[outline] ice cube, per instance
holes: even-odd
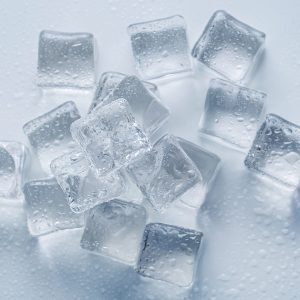
[[[110,201],[97,206],[90,210],[81,242],[81,247],[87,250],[93,251],[95,253],[110,257],[117,260],[130,264],[135,263],[139,252],[139,248],[142,238],[144,229],[146,224],[147,216],[146,210],[142,206],[116,199]]]
[[[197,190],[198,198],[204,192],[202,182],[203,180],[200,172],[192,161],[179,145],[175,137],[169,135],[165,135],[154,144],[152,151],[146,154],[138,160],[128,166],[127,170],[129,174],[136,183],[146,198],[157,211],[162,211],[172,203],[177,197],[187,198]]]
[[[147,79],[159,77],[164,75],[187,71],[191,70],[191,64],[189,54],[189,50],[185,22],[182,16],[177,15],[161,19],[130,25],[128,28],[128,32],[130,36],[133,55],[136,65],[136,67],[141,77]]]
[[[217,79],[213,79],[210,83],[206,98],[204,114],[203,112],[200,123],[200,131],[211,136],[219,138],[236,146],[239,148],[249,148],[255,136],[257,130],[264,116],[264,106],[266,98],[266,94],[255,90],[236,85],[228,81]]]
[[[107,72],[103,73],[99,80],[95,94],[89,109],[89,113],[90,112],[98,105],[99,105],[103,104],[103,100],[110,94],[114,91],[113,90],[119,85],[119,83],[128,75],[117,72]],[[143,85],[150,91],[155,94],[158,94],[158,90],[156,85],[152,83],[146,81],[142,81]]]
[[[193,283],[195,270],[197,266],[201,241],[203,234],[197,231],[176,226],[159,223],[151,223],[146,226],[137,267],[137,272],[142,275],[147,277],[172,283],[181,286],[189,286]]]
[[[90,167],[88,162],[81,151],[75,150],[58,158],[51,162],[51,169],[59,184],[68,197],[69,204],[72,210],[77,213],[85,211],[98,204],[109,200],[119,196],[125,190],[125,183],[123,177],[120,172],[115,172],[105,176],[99,177]]]
[[[53,159],[65,153],[70,152],[75,148],[76,144],[73,140],[70,131],[70,126],[72,122],[80,118],[79,112],[73,102],[65,102],[65,103],[27,123],[23,127],[24,134],[26,134],[33,149],[38,155],[42,168],[46,173],[51,174],[50,169],[50,164]]]
[[[106,175],[127,165],[131,162],[137,159],[146,152],[150,150],[151,146],[147,137],[137,124],[130,110],[130,107],[127,101],[123,99],[118,99],[104,106],[97,107],[89,114],[85,117],[78,120],[72,124],[71,128],[72,136],[78,143],[86,154],[91,164],[100,176]]]
[[[89,33],[67,33],[51,31],[41,31],[39,39],[38,64],[38,75],[37,84],[42,87],[65,87],[88,88],[93,86],[95,81],[94,41],[93,35]]]
[[[250,150],[245,160],[245,164],[250,170],[254,170],[271,178],[279,181],[285,184],[295,187],[298,185],[300,177],[300,127],[274,114],[268,114],[264,122],[257,133],[256,137]]]
[[[206,26],[204,31],[192,50],[192,56],[211,69],[233,81],[240,81],[244,79],[246,75],[253,67],[259,55],[262,51],[265,38],[265,34],[241,22],[222,10],[218,10],[213,15]]]
[[[22,194],[22,184],[26,165],[26,161],[28,158],[28,151],[26,147],[22,144],[18,142],[12,141],[0,141],[0,197],[5,198],[19,198]]]
[[[68,204],[67,198],[54,178],[30,181],[25,184],[23,189],[25,197],[26,204],[27,222],[30,233],[34,236],[37,236],[53,232],[59,230],[77,228],[83,226],[83,215],[72,212]]]

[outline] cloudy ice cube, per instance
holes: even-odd
[[[75,150],[56,159],[51,164],[51,169],[59,184],[66,195],[67,195],[70,207],[74,212],[79,213],[85,211],[98,204],[109,200],[119,196],[125,190],[125,182],[121,173],[117,172],[112,173],[106,176],[99,177],[90,167],[88,162],[81,151]]]
[[[72,212],[68,204],[67,198],[54,178],[30,181],[25,184],[23,189],[25,198],[27,218],[27,222],[30,233],[34,236],[37,236],[53,232],[59,230],[82,227],[84,222],[83,215]]]
[[[95,69],[94,46],[94,38],[92,34],[88,33],[67,33],[51,31],[41,31],[39,39],[38,62],[38,75],[37,84],[42,87],[69,87],[84,88],[93,87],[95,80]]]
[[[183,198],[187,198],[191,196],[191,194],[198,194],[199,197],[203,193],[202,176],[196,166],[186,153],[183,150],[174,136],[166,135],[156,142],[152,150],[127,167],[127,171],[146,198],[156,210],[162,211],[171,203],[179,197]]]
[[[159,223],[151,223],[146,226],[141,247],[139,258],[136,270],[140,275],[172,283],[181,286],[189,286],[193,283],[195,270],[197,266],[201,241],[203,234],[197,231],[180,227]]]
[[[92,165],[100,176],[106,175],[123,167],[135,160],[140,156],[149,151],[151,147],[147,137],[136,122],[131,112],[130,107],[127,101],[123,99],[118,99],[104,106],[97,107],[89,114],[73,123],[71,127],[72,136],[79,144]]]
[[[74,102],[70,102],[66,102],[45,114],[40,116],[35,119],[30,121],[23,126],[23,130],[27,137],[35,153],[38,155],[42,168],[46,173],[51,174],[50,167],[51,161],[61,155],[73,151],[77,144],[73,140],[70,131],[70,126],[72,122],[80,118],[80,116]]]
[[[298,185],[300,178],[300,127],[274,114],[268,114],[264,122],[257,133],[256,137],[248,154],[245,160],[245,164],[250,170],[254,170],[271,178],[279,181],[285,184],[295,187]]]
[[[205,65],[223,76],[233,81],[240,81],[244,79],[246,75],[253,67],[259,55],[262,51],[265,38],[265,34],[241,22],[224,11],[220,10],[215,12],[204,29],[204,31],[192,50],[192,56]]]
[[[161,19],[130,25],[128,28],[128,32],[130,36],[133,55],[136,65],[137,70],[142,78],[148,79],[190,70],[191,66],[187,36],[186,31],[186,26],[183,17],[177,15]]]
[[[110,71],[112,72],[107,72],[103,73],[97,85],[97,88],[94,97],[90,106],[89,111],[90,112],[98,105],[103,105],[103,103],[104,99],[108,97],[107,96],[113,92],[113,91],[119,84],[127,75],[122,73],[116,72],[114,72]],[[155,94],[158,94],[158,90],[156,85],[152,83],[146,81],[142,81],[143,85],[150,91]]]
[[[139,205],[115,199],[99,205],[91,209],[87,218],[86,225],[81,242],[81,248],[130,264],[135,263],[139,251],[139,247],[141,242],[147,218],[147,214],[145,208]]]
[[[12,141],[0,141],[0,197],[5,198],[19,198],[22,194],[22,184],[25,173],[26,161],[28,158],[28,151],[26,147],[22,144],[18,142]]]
[[[213,79],[210,83],[205,102],[205,108],[200,121],[200,131],[211,136],[219,138],[241,148],[249,148],[255,136],[257,130],[264,116],[264,106],[266,98],[266,94],[255,90],[236,85],[228,81],[217,79]]]

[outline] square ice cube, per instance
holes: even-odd
[[[95,78],[94,37],[89,33],[67,33],[51,31],[41,31],[39,39],[38,62],[38,74],[37,85],[44,87],[69,87],[86,88],[94,86]]]
[[[147,79],[154,78],[170,74],[187,71],[191,70],[191,65],[189,53],[189,49],[184,18],[177,15],[161,19],[130,25],[128,28],[128,32],[130,36],[132,49],[137,69],[141,77]]]
[[[22,144],[18,142],[12,141],[0,141],[0,197],[5,198],[19,198],[22,194],[22,184],[24,176],[26,164],[26,160],[28,159],[28,151],[26,147]]]
[[[200,131],[211,136],[219,138],[240,148],[249,148],[255,136],[257,130],[264,116],[264,106],[266,98],[266,94],[255,90],[236,85],[228,81],[217,79],[213,79],[210,83],[205,102],[205,108],[200,121]]]
[[[256,137],[250,150],[245,160],[245,164],[250,170],[254,170],[259,172],[281,182],[294,187],[298,185],[300,178],[300,127],[274,114],[268,114],[264,122],[257,133]]]
[[[41,235],[59,230],[83,227],[83,215],[77,214],[71,211],[70,207],[69,207],[67,198],[54,178],[50,178],[46,179],[31,181],[26,183],[23,189],[25,198],[27,218],[27,222],[30,233],[34,236]]]
[[[76,147],[70,132],[70,126],[72,122],[80,118],[78,110],[73,102],[66,102],[43,115],[40,116],[35,119],[30,121],[23,126],[24,133],[26,134],[33,149],[38,155],[42,168],[46,173],[50,174],[50,164],[53,159],[65,153],[70,152]]]
[[[181,286],[189,286],[193,283],[195,270],[197,266],[200,246],[203,234],[197,231],[180,227],[159,223],[149,223],[145,229],[140,254],[136,270],[140,275],[172,283]]]
[[[104,106],[97,107],[89,114],[73,123],[71,127],[72,136],[82,148],[90,162],[100,176],[106,175],[123,167],[135,160],[140,156],[149,151],[151,147],[147,137],[137,124],[130,110],[130,107],[127,101],[123,99],[118,99]]]
[[[113,92],[113,91],[119,84],[127,75],[122,73],[116,72],[111,72],[106,72],[102,74],[98,83],[97,86],[94,97],[90,106],[89,111],[90,112],[98,105],[102,105],[104,99],[108,97],[107,96]],[[146,81],[142,81],[143,85],[150,91],[155,94],[158,94],[158,90],[156,85],[152,83]]]
[[[168,135],[166,135],[156,142],[151,152],[146,154],[138,160],[127,167],[128,172],[142,192],[147,200],[151,203],[154,209],[162,211],[172,202],[179,197],[188,198],[188,196],[194,189],[202,191],[202,177],[200,172],[192,161],[179,145],[175,137]]]
[[[263,47],[265,39],[265,34],[241,22],[230,15],[226,11],[218,10],[213,15],[206,26],[204,31],[192,50],[192,56],[211,69],[233,81],[240,81],[244,79],[246,75],[253,67]]]
[[[55,159],[51,164],[51,169],[59,184],[68,197],[69,204],[72,210],[77,213],[85,211],[98,204],[116,197],[120,195],[124,191],[125,185],[124,179],[120,172],[115,172],[105,176],[99,177],[90,167],[88,162],[81,151],[76,150]]]
[[[135,263],[139,250],[140,243],[142,239],[144,229],[146,224],[147,214],[145,208],[139,205],[116,199],[110,201],[97,206],[91,209],[87,218],[86,225],[81,242],[81,248],[130,264]]]

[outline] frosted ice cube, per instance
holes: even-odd
[[[266,94],[255,90],[236,85],[227,81],[219,79],[213,79],[210,83],[206,98],[204,114],[203,112],[200,123],[200,131],[204,133],[221,139],[241,148],[248,148],[250,147],[260,123],[264,115],[264,105],[266,97]]]
[[[109,200],[119,196],[124,191],[125,185],[123,177],[118,171],[105,176],[99,177],[90,167],[88,162],[81,151],[75,150],[56,159],[51,164],[51,169],[59,184],[68,197],[69,204],[72,210],[77,213],[85,211],[98,204]]]
[[[181,286],[189,286],[193,283],[194,275],[198,261],[200,245],[203,234],[197,231],[180,227],[158,223],[151,223],[146,226],[141,247],[139,259],[137,266],[137,272],[142,275],[147,277],[172,283]]]
[[[77,214],[71,211],[70,207],[69,207],[67,198],[54,178],[45,179],[32,181],[26,183],[23,188],[26,204],[27,222],[30,233],[35,236],[41,235],[59,230],[66,229],[77,228],[83,226],[83,215]]]
[[[170,74],[187,71],[191,70],[191,64],[189,54],[188,42],[186,32],[186,26],[183,17],[177,15],[161,19],[130,25],[128,28],[128,32],[130,36],[132,49],[137,69],[141,77],[148,79]]]
[[[72,122],[80,118],[78,110],[73,102],[66,102],[61,105],[41,116],[27,123],[23,127],[24,134],[26,134],[33,149],[38,155],[42,168],[46,173],[50,174],[50,164],[53,159],[65,153],[70,152],[74,149],[76,144],[73,140],[70,131],[70,126]]]
[[[192,56],[211,69],[233,81],[239,81],[244,79],[246,75],[254,65],[263,47],[265,38],[265,34],[239,21],[224,11],[218,10],[213,15],[206,26],[204,31],[192,50]]]
[[[142,206],[120,200],[115,199],[97,206],[90,210],[81,242],[81,247],[99,254],[110,257],[129,264],[135,263],[139,250],[140,243],[142,238],[144,229],[146,224],[147,216],[146,210]]]
[[[128,75],[117,72],[107,72],[103,73],[99,80],[95,94],[89,109],[89,113],[90,112],[98,105],[99,105],[103,104],[103,100],[110,94],[114,91],[113,90],[119,85],[119,83]],[[152,83],[146,81],[142,81],[143,85],[150,91],[153,93],[158,94],[158,90],[156,85]]]
[[[38,74],[37,85],[44,87],[71,87],[84,88],[93,87],[95,80],[94,42],[93,34],[88,33],[67,33],[51,31],[41,31],[39,39],[38,64]]]
[[[300,127],[274,114],[268,114],[264,122],[257,133],[256,137],[250,150],[245,160],[245,164],[250,170],[254,170],[260,173],[268,176],[281,182],[294,187],[298,185],[300,178]]]
[[[203,190],[201,173],[199,171],[192,161],[179,145],[175,137],[169,135],[165,135],[154,145],[152,150],[135,162],[129,165],[127,169],[129,174],[136,183],[146,198],[156,210],[163,210],[178,197],[187,198],[196,190],[199,197]]]
[[[0,197],[7,198],[19,198],[22,194],[22,185],[25,169],[25,164],[28,157],[28,151],[26,147],[22,144],[18,142],[12,141],[0,141]]]
[[[149,151],[151,147],[147,137],[137,124],[130,110],[130,107],[127,101],[123,99],[118,99],[104,106],[97,107],[89,114],[85,117],[78,120],[72,124],[71,128],[72,136],[82,148],[90,162],[100,176],[106,175],[123,167],[135,160],[140,156]]]

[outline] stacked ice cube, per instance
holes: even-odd
[[[23,129],[28,138],[33,158],[38,161],[44,173],[38,178],[26,182],[23,188],[26,205],[28,227],[31,234],[36,236],[50,233],[58,230],[84,227],[81,242],[82,249],[134,266],[138,274],[182,286],[192,285],[199,256],[203,234],[196,228],[186,228],[173,224],[159,223],[153,219],[153,214],[168,214],[172,205],[178,203],[197,210],[201,207],[220,165],[220,158],[200,146],[168,132],[164,127],[170,114],[159,94],[157,86],[134,75],[127,75],[117,72],[104,72],[98,81],[88,114],[81,116],[74,102],[66,102],[26,123]],[[224,11],[217,11],[211,18],[191,53],[194,58],[221,77],[210,81],[200,124],[200,132],[218,142],[222,141],[243,151],[250,149],[245,161],[247,167],[291,186],[296,186],[300,178],[300,131],[299,127],[273,114],[268,114],[264,122],[265,100],[267,94],[241,85],[255,65],[263,48],[265,34],[239,21]],[[182,16],[172,16],[166,18],[130,25],[128,29],[136,68],[141,77],[148,80],[168,75],[192,71],[191,59],[185,22]],[[40,34],[38,65],[38,85],[44,88],[82,88],[93,87],[96,67],[93,35],[88,33],[64,33],[44,31]],[[21,193],[22,179],[28,172],[25,167],[26,147],[16,142],[0,142],[0,195],[6,198],[18,197]],[[133,181],[143,198],[138,204],[124,196],[130,185]]]

